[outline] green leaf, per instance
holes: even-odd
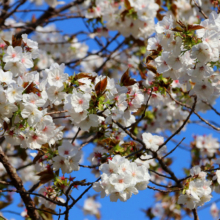
[[[124,152],[124,148],[120,147],[122,146],[117,145],[113,148],[115,152],[118,152],[123,153]]]

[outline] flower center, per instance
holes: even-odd
[[[124,182],[123,179],[118,179],[120,180],[117,182],[122,183]]]
[[[38,136],[36,134],[32,136],[33,141],[34,140],[37,140],[38,138]]]
[[[77,102],[81,105],[83,104],[83,100],[81,99]]]
[[[69,151],[67,150],[65,150],[64,153],[65,155],[69,155]]]

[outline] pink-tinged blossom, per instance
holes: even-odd
[[[118,174],[112,174],[110,178],[109,179],[110,183],[114,186],[117,191],[119,192],[123,190],[128,187],[130,182],[131,182],[131,177],[130,175]]]
[[[108,164],[105,164],[107,163],[101,165],[99,168],[99,170],[108,175],[110,175],[114,173],[117,173],[119,168],[117,165],[118,164],[116,164],[111,161],[110,160]]]
[[[43,120],[45,121],[40,121],[37,125],[37,131],[41,132],[45,135],[47,136],[48,140],[50,140],[50,138],[53,138],[55,134],[56,128],[55,124],[54,123],[47,120]]]
[[[8,46],[6,53],[3,57],[3,60],[5,63],[10,62],[15,62],[20,61],[22,53],[22,48],[20,46],[16,46],[14,49],[12,46]]]
[[[51,104],[58,105],[63,104],[61,103],[65,100],[66,94],[67,93],[63,92],[64,87],[63,86],[59,87],[55,86],[51,86],[47,91],[48,99],[50,100]]]
[[[152,157],[153,156],[149,155],[145,154],[146,155],[142,155],[139,159],[138,157],[134,162],[138,165],[136,166],[142,166],[142,165],[147,169],[149,169],[150,165],[152,166],[156,166],[156,162],[155,161]]]
[[[115,96],[115,99],[117,108],[120,112],[124,112],[126,109],[128,105],[127,100],[126,102],[127,97],[126,94],[122,94]]]
[[[214,88],[210,82],[208,81],[197,81],[195,85],[191,91],[190,91],[189,95],[194,95],[196,94],[198,98],[198,99],[203,100],[208,100],[209,98],[213,94]]]
[[[216,153],[220,146],[217,138],[213,138],[212,135],[208,135],[202,136],[199,135],[195,137],[195,142],[196,146],[200,151],[203,158],[207,156],[208,155],[210,157],[214,157],[212,156]]]
[[[77,112],[78,113],[88,109],[89,108],[89,104],[91,97],[91,95],[87,93],[83,94],[74,90],[72,94],[70,94],[67,98],[67,103],[68,101],[67,105],[69,106],[69,105],[73,107],[75,112]],[[66,107],[67,109],[69,108],[67,107]]]
[[[78,153],[78,149],[71,144],[72,143],[67,142],[63,142],[63,143],[60,147],[59,145],[58,151],[59,155],[65,158],[70,158],[74,156]]]
[[[37,95],[33,93],[28,93],[30,94],[23,94],[23,99],[24,103],[32,103],[32,104],[37,106],[38,107],[43,107],[46,102],[46,101],[47,100],[43,99]]]
[[[42,133],[31,131],[29,131],[27,135],[25,136],[27,136],[26,143],[28,148],[33,149],[40,149],[42,145],[46,143],[47,141],[47,139],[46,135],[45,135]]]
[[[29,125],[33,125],[39,122],[40,122],[41,118],[43,117],[43,113],[42,112],[38,110],[37,106],[31,103],[27,103],[23,104],[22,108],[21,115],[23,118],[27,118],[28,120]]]
[[[121,201],[125,201],[130,198],[133,194],[137,194],[138,190],[142,190],[146,189],[148,182],[149,184],[150,177],[147,171],[145,166],[137,166],[136,163],[130,161],[123,157],[119,155],[114,155],[113,159],[109,160],[107,164],[101,164],[100,169],[103,173],[101,176],[101,181],[93,186],[95,191],[101,192],[101,197],[108,195],[110,195],[110,200],[116,202],[119,198]]]
[[[214,74],[213,68],[210,67],[204,64],[199,64],[201,63],[197,64],[195,70],[194,68],[192,69],[187,70],[187,74],[190,76],[202,79],[205,78],[207,78]]]
[[[56,63],[55,63],[51,65],[50,69],[48,69],[44,72],[46,72],[48,76],[48,82],[50,86],[55,86],[59,87],[63,86],[63,82],[65,82],[68,78],[68,74],[66,73],[64,73],[65,65],[63,64],[60,65]]]
[[[163,20],[158,22],[155,28],[157,33],[160,34],[172,29],[173,27],[173,21],[172,17],[165,16],[164,18],[163,16]]]
[[[175,55],[171,53],[170,55],[169,53],[169,58],[167,60],[167,64],[175,70],[180,70],[182,67],[183,60],[181,56],[177,55]]]
[[[63,174],[68,173],[69,173],[69,165],[68,160],[67,160],[63,157],[58,155],[58,156],[53,157],[53,168],[55,171],[61,169]]]
[[[148,50],[157,50],[160,45],[160,41],[159,37],[161,36],[155,36],[157,37],[152,37],[148,39],[147,51]]]
[[[216,30],[212,30],[210,31],[206,31],[202,39],[202,40],[208,44],[211,48],[214,48],[219,45],[219,37],[218,32],[214,31]]]
[[[157,68],[157,70],[159,73],[163,73],[169,70],[170,69],[172,68],[168,65],[167,61],[169,60],[169,53],[167,52],[163,52],[161,56],[157,57],[155,60]]]
[[[34,65],[34,63],[33,63],[31,55],[27,53],[23,53],[21,56],[21,57],[20,61],[22,65],[26,68],[32,68]]]
[[[56,204],[52,202],[41,197],[39,197],[39,203],[42,204],[47,208],[54,210],[56,208]],[[54,199],[55,201],[56,197],[56,193],[54,191],[54,195],[51,195],[51,192],[49,197],[48,195],[48,193],[46,189],[46,188],[41,188],[38,193],[52,200]]]

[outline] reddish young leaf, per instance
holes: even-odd
[[[131,7],[130,2],[128,0],[124,0],[124,4],[127,9],[130,9]]]
[[[106,77],[98,83],[96,84],[95,89],[96,93],[98,96],[103,94],[107,86],[107,77]]]
[[[77,80],[83,78],[87,78],[91,79],[92,82],[96,81],[95,80],[96,76],[92,76],[88,73],[80,72],[82,73],[77,74],[74,78]]]
[[[50,180],[54,179],[55,176],[52,170],[51,169],[47,169],[47,170],[42,171],[36,174],[36,175],[40,176],[40,183],[44,184],[45,183],[49,182]]]
[[[135,84],[136,82],[136,80],[131,78],[129,74],[129,67],[126,72],[122,75],[121,79],[120,84],[124,86],[130,86]]]
[[[146,80],[147,78],[146,74],[142,71],[139,71],[140,75],[142,79]]]
[[[20,46],[21,46],[22,42],[22,38],[20,37],[15,37],[15,35],[12,35],[12,45],[13,47]]]
[[[188,30],[190,31],[197,30],[205,28],[204,27],[200,25],[188,25]]]
[[[35,86],[37,85],[32,82],[29,86],[28,84],[30,83],[26,82],[23,84],[23,88],[27,88],[25,89],[25,93],[29,93],[28,94],[33,92],[33,93],[37,94],[35,93],[39,93],[40,95],[41,91]]]

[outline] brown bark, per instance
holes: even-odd
[[[23,183],[21,179],[16,172],[16,170],[10,163],[7,157],[4,153],[0,146],[0,162],[2,163],[6,170],[11,180],[11,184],[18,190],[21,191],[20,194],[21,197],[26,207],[29,217],[33,220],[39,220],[41,219],[39,215],[39,214],[35,208],[35,205],[30,196],[30,195],[25,193],[26,192],[25,187],[24,189]],[[21,192],[25,192],[23,193]]]

